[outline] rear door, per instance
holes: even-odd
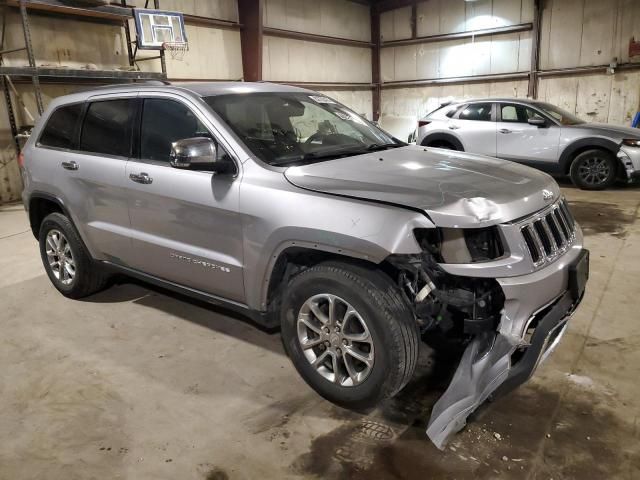
[[[126,165],[131,149],[131,134],[135,108],[135,93],[127,95],[91,97],[83,106],[83,119],[72,148],[64,151],[56,151],[53,160],[58,166],[56,182],[60,189],[60,195],[94,258],[126,263],[131,253],[131,243],[128,233],[130,227],[125,186]]]
[[[137,158],[128,162],[126,178],[135,257],[132,262],[133,267],[156,277],[239,302],[244,302],[243,272],[242,225],[239,208],[240,163],[233,159],[201,109],[190,100],[177,95],[144,93],[140,99],[139,134],[136,142]],[[219,157],[235,164],[235,174],[215,174],[205,171],[173,169],[169,163],[172,142],[182,139],[207,136],[214,139],[218,146]]]
[[[487,102],[485,103],[472,103],[465,106],[460,110],[448,124],[448,129],[452,130],[461,139],[465,151],[467,152],[492,156],[496,157],[496,132],[495,107],[493,102]]]
[[[524,162],[544,167],[553,167],[558,161],[558,152],[561,128],[531,107],[519,104],[509,103],[500,103],[498,110],[497,137],[497,156],[505,159]],[[529,118],[540,118],[545,119],[547,123],[544,127],[535,126],[528,123]]]

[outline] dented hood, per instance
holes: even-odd
[[[516,219],[540,210],[557,199],[561,193],[559,187],[549,175],[534,169],[508,161],[460,152],[414,146],[408,146],[389,150],[339,159],[303,166],[287,168],[285,177],[293,184],[302,188],[325,193],[383,202],[422,210],[440,227],[486,226]]]

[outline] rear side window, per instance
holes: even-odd
[[[463,108],[459,115],[459,119],[463,120],[484,121],[491,121],[492,103],[478,103],[476,104],[470,104]]]
[[[83,151],[118,156],[128,157],[130,153],[131,127],[135,104],[135,99],[118,99],[94,102],[89,105],[82,127],[79,149]]]
[[[51,114],[44,128],[40,139],[39,144],[43,146],[70,149],[74,148],[75,134],[78,121],[82,112],[83,104],[75,104],[64,106],[57,109]]]

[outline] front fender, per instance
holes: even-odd
[[[251,308],[264,311],[266,307],[269,282],[271,274],[279,256],[285,249],[293,247],[307,248],[363,260],[378,264],[391,254],[415,254],[421,251],[413,233],[414,228],[435,228],[426,214],[396,206],[342,197],[305,190],[292,185],[279,173],[265,174],[264,168],[254,179],[251,170],[259,167],[254,165],[246,170],[241,189],[241,210],[244,216],[243,231],[244,235],[245,283],[246,304]]]

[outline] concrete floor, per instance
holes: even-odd
[[[443,453],[437,450],[424,436],[425,421],[443,383],[437,373],[447,368],[434,368],[426,347],[415,379],[400,396],[365,416],[345,411],[321,399],[300,379],[283,353],[278,334],[267,333],[222,311],[143,285],[126,281],[83,301],[66,300],[51,286],[42,269],[37,247],[20,204],[0,209],[0,328],[0,479],[228,479],[285,478],[548,479],[640,479],[640,189],[636,187],[596,193],[583,192],[564,185],[574,212],[585,229],[587,246],[592,252],[592,273],[587,295],[560,347],[529,384],[483,409]]]

